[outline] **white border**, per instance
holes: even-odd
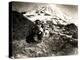
[[[0,60],[12,60],[8,58],[8,46],[9,42],[7,41],[9,41],[8,37],[9,37],[8,35],[9,31],[8,33],[9,26],[9,22],[8,9],[9,8],[8,3],[13,0],[4,0],[0,0]],[[47,3],[61,4],[77,5],[79,5],[79,9],[78,8],[79,14],[80,17],[80,6],[79,2],[80,4],[80,0],[14,0],[15,1],[28,2],[34,2]],[[63,56],[49,57],[35,58],[28,58],[27,60],[69,60],[67,59],[72,60],[79,60],[80,53],[77,55],[75,55],[71,56],[73,55],[69,56]],[[78,34],[79,34],[78,37],[80,34],[79,30],[80,32],[80,23],[79,22],[80,18],[79,16],[78,25]],[[21,60],[25,60],[27,59],[19,59]],[[80,36],[78,39],[79,42],[80,38]],[[80,41],[79,43],[79,48],[80,46]],[[80,47],[79,50],[80,52]]]

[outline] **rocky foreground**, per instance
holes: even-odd
[[[68,25],[70,26],[66,25],[65,28],[63,25],[63,28],[59,28],[58,24],[56,27],[56,29],[54,29],[54,32],[52,29],[51,33],[52,31],[52,35],[49,37],[43,37],[41,41],[40,42],[30,43],[30,44],[26,42],[26,39],[20,40],[16,40],[12,41],[12,43],[13,53],[12,51],[13,55],[12,58],[22,58],[37,57],[42,57],[53,56],[68,55],[74,55],[78,53],[78,39],[77,34],[78,30],[77,32],[77,27],[73,24]]]

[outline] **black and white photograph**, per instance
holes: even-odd
[[[41,57],[48,57],[63,56],[74,55],[78,55],[78,22],[77,24],[78,16],[78,5],[61,4],[47,3],[28,2],[19,2],[14,1],[9,3],[9,58],[14,59],[32,58]]]

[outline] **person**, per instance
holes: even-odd
[[[43,26],[40,20],[37,19],[35,22],[35,27],[36,25],[35,30],[37,33],[36,32],[38,39],[38,40],[42,40],[43,34]],[[39,31],[36,31],[37,30]]]

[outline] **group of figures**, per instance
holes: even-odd
[[[35,20],[34,22],[34,26],[32,28],[32,34],[29,36],[25,38],[28,40],[26,40],[28,43],[33,42],[31,40],[36,41],[34,42],[41,41],[43,37],[49,37],[49,32],[48,27],[47,29],[43,22],[39,20]],[[29,38],[30,36],[30,39]],[[32,37],[32,38],[31,39],[31,37]]]

